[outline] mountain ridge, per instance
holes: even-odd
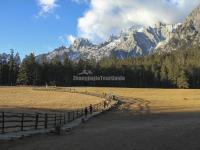
[[[178,27],[174,35],[161,47],[160,47],[155,51],[164,52],[162,51],[168,52],[175,51],[173,50],[185,49],[193,47],[199,47],[200,43],[200,5],[195,9],[194,9],[181,25]]]
[[[90,59],[95,58],[93,59],[99,60],[104,57],[111,56],[109,55],[114,55],[118,58],[134,57],[139,56],[147,55],[153,52],[153,50],[157,47],[159,43],[164,41],[170,38],[174,33],[179,24],[170,25],[159,22],[157,23],[156,23],[154,27],[149,26],[149,27],[134,28],[134,27],[129,28],[127,31],[123,31],[120,35],[112,36],[106,41],[103,43],[97,45],[92,43],[87,39],[81,38],[76,39],[73,44],[71,44],[68,48],[63,46],[51,52],[37,56],[37,60],[40,61],[42,57],[46,57],[49,60],[51,60],[57,56],[58,57],[62,60],[63,60],[64,56],[64,54],[68,55],[69,59],[76,61],[80,59]]]

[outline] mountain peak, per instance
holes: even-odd
[[[162,22],[159,21],[155,23],[154,27],[157,28],[161,28],[162,26],[166,26],[166,24]]]
[[[91,46],[93,45],[88,39],[84,38],[78,38],[78,40],[77,38],[71,46],[71,48],[79,50],[81,48]]]
[[[111,55],[115,55],[118,58],[134,57],[142,55],[147,55],[151,53],[160,42],[164,41],[173,34],[173,29],[174,25],[167,25],[163,23],[159,22],[158,24],[157,22],[157,27],[145,27],[133,26],[125,31],[122,31],[121,34],[117,35],[111,35],[109,39],[105,41],[105,42],[98,45],[92,44],[88,39],[84,38],[80,38],[76,39],[72,45],[68,48],[58,48],[62,51],[55,51],[47,55],[49,58],[53,58],[53,56],[59,55],[61,56],[66,53],[70,59],[74,60],[95,58],[96,60],[100,60],[101,58],[106,57]]]
[[[61,51],[67,49],[65,46],[61,46],[59,47],[54,50],[55,51]]]
[[[200,5],[195,9],[193,10],[191,14],[187,17],[183,23],[177,27],[175,34],[160,48],[158,48],[158,51],[170,52],[174,50],[185,49],[194,47],[198,47],[200,44]]]
[[[193,10],[191,14],[187,17],[184,23],[187,24],[193,24],[196,28],[200,29],[200,5],[195,9]]]

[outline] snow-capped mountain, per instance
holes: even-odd
[[[37,58],[38,61],[40,61],[42,57],[46,57],[49,61],[50,60],[57,56],[58,57],[63,61],[64,55],[68,55],[69,58],[74,61],[81,59],[89,59],[93,58],[97,60],[99,60],[104,57],[112,55],[114,55],[119,58],[133,57],[137,56],[141,56],[150,54],[158,45],[167,40],[171,38],[174,34],[179,24],[173,25],[169,25],[159,22],[152,27],[143,27],[137,28],[133,26],[127,30],[121,32],[121,34],[116,36],[112,36],[106,41],[105,42],[98,45],[92,43],[88,40],[83,38],[76,39],[72,45],[68,48],[67,48],[63,46],[47,54],[39,55]]]
[[[132,57],[150,54],[155,48],[159,43],[164,41],[172,36],[177,27],[177,25],[167,25],[159,22],[153,27],[145,27],[138,29],[131,29],[126,32],[121,33],[119,37],[112,40],[99,49],[100,56],[107,56],[111,54],[113,54],[119,58],[130,57],[128,56]]]
[[[186,19],[177,29],[174,35],[167,40],[164,44],[157,48],[156,47],[156,51],[161,52],[170,52],[174,50],[178,50],[190,48],[195,47],[199,47],[200,45],[200,4]]]

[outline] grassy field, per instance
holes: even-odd
[[[151,112],[180,112],[184,111],[185,112],[190,111],[188,112],[195,111],[200,111],[200,90],[196,89],[147,89],[143,89],[123,88],[75,88],[79,91],[88,91],[96,93],[110,93],[121,96],[129,97],[137,99],[137,98],[145,100],[150,102],[149,105]]]
[[[34,90],[30,87],[0,87],[0,108],[8,109],[9,108],[47,109],[59,110],[62,109],[73,109],[83,107],[100,102],[103,99],[95,97],[79,94],[60,91],[53,91]],[[148,106],[150,107],[150,112],[183,112],[200,111],[200,90],[188,89],[144,89],[122,88],[99,88],[89,87],[85,88],[81,87],[76,89],[75,87],[76,91],[85,92],[99,93],[100,94],[105,93],[109,93],[114,94],[119,96],[130,97],[134,100],[135,99],[141,99],[149,102]],[[67,87],[63,89],[68,89]]]
[[[102,100],[103,99],[91,96],[83,95],[72,93],[55,91],[51,91],[33,90],[33,88],[29,87],[0,87],[0,109],[14,109],[12,108],[19,109],[36,109],[43,110],[41,109],[54,110],[66,110],[80,108],[87,106],[91,104],[95,104],[101,102]]]

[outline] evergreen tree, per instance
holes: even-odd
[[[65,85],[70,86],[72,83],[73,69],[72,64],[67,55],[65,55],[63,66],[64,72],[64,83]]]
[[[9,68],[9,85],[13,86],[12,85],[16,83],[14,83],[15,81],[15,74],[14,67],[15,63],[14,56],[14,51],[12,48],[10,51],[10,57],[8,62]]]
[[[21,63],[23,64],[21,64],[18,76],[17,80],[17,84],[22,85],[28,85],[29,83],[28,73],[26,64],[23,62]]]
[[[35,59],[35,57],[33,53],[32,53],[28,56],[26,56],[26,57],[23,61],[20,67],[19,73],[17,81],[18,84],[29,85],[35,85],[38,79],[36,78],[38,77],[37,74],[37,65]]]
[[[186,76],[185,72],[183,71],[181,71],[177,79],[177,87],[180,88],[186,88],[184,89],[189,88],[188,79]]]
[[[2,57],[0,53],[0,85],[2,85],[2,80],[3,80],[2,76],[3,70],[3,66]]]

